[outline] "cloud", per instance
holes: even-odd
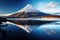
[[[39,10],[46,13],[50,13],[51,14],[60,12],[60,8],[56,7],[57,5],[58,7],[58,4],[54,2],[50,2],[46,4],[45,7],[44,7]]]
[[[45,9],[54,8],[58,5],[57,4],[53,2],[49,2],[45,8]]]

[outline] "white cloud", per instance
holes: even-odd
[[[56,8],[57,5],[58,7],[58,4],[53,2],[48,2],[50,3],[46,3],[48,4],[46,5],[42,8],[38,9],[41,11],[47,13],[55,13],[60,12],[60,8]]]
[[[51,2],[47,4],[46,9],[51,8],[55,8],[57,4],[53,2]]]

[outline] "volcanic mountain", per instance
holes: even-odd
[[[6,17],[9,18],[31,18],[29,17],[33,18],[31,17],[36,18],[55,18],[60,16],[56,16],[44,13],[36,9],[29,4],[27,6],[13,14],[9,16]],[[30,32],[34,27],[35,29],[36,25],[42,25],[46,23],[50,23],[54,21],[43,21],[42,20],[40,21],[41,20],[37,21],[32,20],[34,21],[30,20],[9,20],[9,22],[11,22],[15,24],[20,25],[19,27],[23,29],[28,32]]]
[[[50,16],[50,14],[48,14],[41,12],[33,7],[29,4],[27,6],[13,14],[7,17],[16,18],[22,18],[35,17],[39,17],[40,18],[42,16]]]
[[[10,18],[33,18],[31,17],[36,18],[59,18],[60,16],[52,15],[45,13],[41,12],[33,7],[29,4],[27,6],[13,14],[7,17]],[[19,25],[22,24],[22,25],[25,24],[30,24],[31,23],[35,25],[35,23],[38,24],[38,23],[41,24],[42,24],[42,23],[34,21],[30,21],[26,20],[27,21],[23,20],[13,20],[15,21],[11,20],[10,21]]]

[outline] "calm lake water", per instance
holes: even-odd
[[[24,40],[60,40],[60,22],[58,21],[59,22],[54,22],[47,24],[35,26],[37,27],[35,28],[29,33],[28,33],[22,29],[18,27],[17,26],[12,24],[8,24],[8,26],[5,26],[1,28],[5,31],[6,31],[6,36],[2,35],[1,31],[0,34],[0,39],[3,40],[19,40],[17,39]]]

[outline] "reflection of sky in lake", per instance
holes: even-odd
[[[25,31],[20,28],[19,28],[14,25],[9,24],[7,27],[3,27],[4,30],[7,30],[7,36],[9,36],[5,38],[13,38],[22,39],[20,38],[29,39],[34,39],[32,40],[41,39],[53,39],[51,40],[58,38],[60,39],[60,22],[54,22],[52,23],[42,25],[31,31],[31,33],[29,33],[29,34],[25,32]],[[12,32],[9,32],[10,31]]]

